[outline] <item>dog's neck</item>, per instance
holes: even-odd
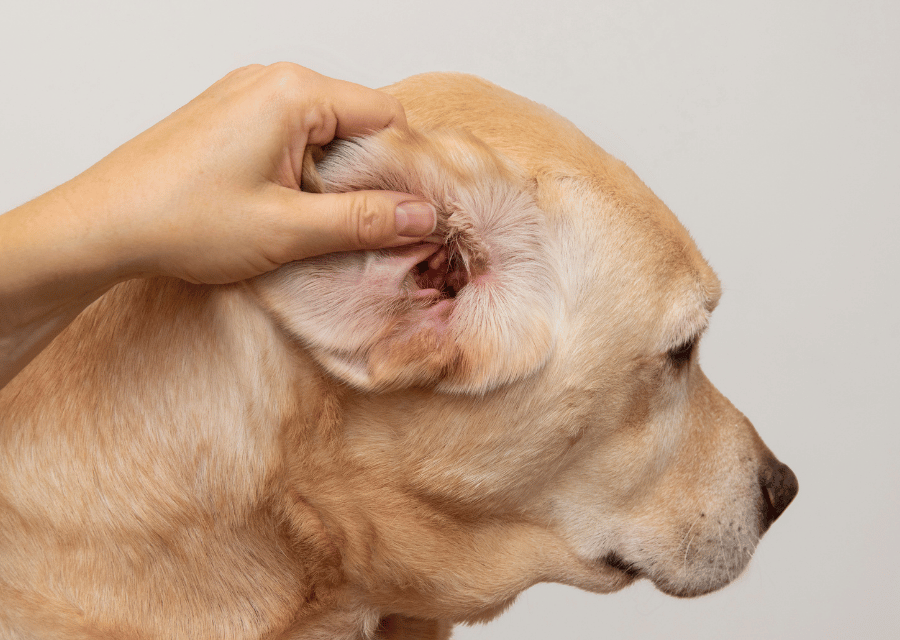
[[[289,625],[304,602],[301,563],[269,502],[283,465],[280,432],[284,419],[299,410],[295,370],[269,318],[248,302],[241,287],[197,287],[173,279],[123,282],[86,310],[0,393],[0,484],[4,489],[0,516],[21,519],[33,534],[15,543],[46,613],[47,628],[36,635],[54,635],[53,618],[63,606],[93,610],[98,618],[117,619],[105,592],[147,605],[128,619],[113,624],[136,624],[149,635],[178,619],[211,636],[233,636],[252,619],[267,628]],[[73,554],[85,557],[84,567],[70,561]],[[68,605],[68,592],[80,593],[79,600]],[[54,585],[68,585],[62,595]],[[28,553],[29,544],[42,552]]]
[[[166,541],[151,557],[110,554],[101,568],[57,578],[61,583],[88,579],[84,591],[102,593],[97,583],[140,601],[149,585],[137,575],[160,575],[165,582],[155,585],[177,609],[151,614],[193,620],[197,628],[236,626],[248,605],[264,627],[329,638],[402,637],[405,629],[428,627],[437,639],[447,632],[449,620],[486,620],[500,612],[517,593],[538,581],[557,578],[542,572],[550,555],[561,565],[569,552],[546,530],[515,518],[486,517],[471,505],[445,500],[433,493],[416,494],[399,455],[388,446],[373,450],[371,437],[389,421],[400,430],[409,428],[410,416],[397,406],[430,406],[435,399],[386,397],[355,393],[326,376],[300,346],[255,304],[252,291],[243,286],[205,287],[164,279],[122,283],[90,307],[0,394],[0,407],[9,419],[0,432],[0,448],[10,459],[0,477],[30,506],[79,499],[79,510],[37,514],[50,527],[40,534],[51,538],[63,530],[73,541],[106,540],[112,550],[133,548],[134,537]],[[77,487],[63,469],[41,465],[68,456],[94,468],[95,487]],[[236,614],[233,621],[209,618],[209,600]],[[69,487],[58,496],[34,496],[52,489],[48,476]],[[24,451],[15,434],[25,428],[37,434]],[[64,394],[54,392],[53,379],[77,380]],[[190,535],[198,526],[209,533],[201,550]],[[457,549],[453,572],[446,571],[446,549]],[[162,456],[147,460],[146,451],[164,452]]]

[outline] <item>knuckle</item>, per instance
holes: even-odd
[[[234,69],[225,76],[226,79],[237,78],[243,78],[257,73],[264,67],[259,64],[249,64]]]
[[[348,210],[350,218],[348,228],[351,236],[349,240],[353,245],[363,249],[371,249],[379,247],[387,238],[388,232],[386,217],[375,199],[369,195],[355,194],[351,196]]]
[[[324,105],[318,104],[309,107],[304,115],[303,122],[304,129],[308,132],[308,140],[309,144],[324,145],[331,141],[334,137],[338,124],[337,119],[332,110]]]
[[[314,79],[307,76],[314,73],[293,63],[283,62],[276,62],[263,68],[260,77],[259,89],[268,109],[277,116],[278,120],[286,126],[297,121],[297,114],[304,114],[304,119],[300,121],[308,132],[309,128],[305,121],[310,115],[308,107],[311,95],[316,91],[313,87]]]
[[[283,61],[279,61],[269,65],[267,67],[270,72],[277,75],[294,75],[299,66],[289,62]]]
[[[270,101],[277,108],[286,122],[299,123],[310,138],[309,142],[313,144],[324,144],[332,140],[337,124],[336,118],[327,105],[327,101],[322,100],[324,76],[293,63],[285,62],[277,62],[266,67],[267,90],[271,96]]]
[[[293,63],[281,61],[269,65],[266,70],[274,83],[287,89],[297,89],[310,86],[318,81],[319,75],[309,69]]]
[[[272,83],[278,87],[282,91],[292,90],[298,83],[298,78],[295,70],[285,63],[274,63],[267,68],[267,72]]]

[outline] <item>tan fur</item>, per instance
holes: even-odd
[[[125,282],[91,306],[0,394],[0,638],[268,638],[448,638],[452,623],[491,619],[535,582],[556,581],[603,593],[624,587],[639,573],[670,594],[693,595],[723,587],[741,572],[759,539],[760,469],[769,453],[747,420],[703,377],[695,358],[677,368],[666,353],[704,330],[720,293],[718,281],[672,213],[627,169],[553,112],[478,79],[436,73],[412,78],[388,89],[406,105],[413,131],[385,133],[329,147],[315,170],[307,164],[303,186],[320,192],[380,187],[415,193],[432,201],[441,213],[436,243],[396,250],[333,255],[295,263],[249,282],[208,288],[165,279]],[[421,293],[423,263],[446,275],[453,293]]]

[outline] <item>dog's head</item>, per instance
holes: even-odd
[[[326,373],[348,389],[341,398],[340,477],[320,479],[325,526],[341,533],[343,569],[383,611],[465,620],[489,615],[535,581],[557,581],[606,592],[645,576],[667,593],[688,597],[723,587],[743,570],[762,534],[792,499],[798,487],[793,473],[774,458],[749,423],[705,378],[698,364],[698,344],[719,298],[719,282],[673,214],[625,167],[552,112],[480,80],[464,76],[432,75],[413,78],[389,89],[404,103],[416,132],[388,132],[332,146],[318,168],[324,190],[389,189],[417,194],[435,204],[440,218],[436,241],[402,249],[329,255],[289,265],[254,282],[261,301]],[[359,500],[352,510],[340,500]]]

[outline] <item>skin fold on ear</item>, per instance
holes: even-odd
[[[330,144],[316,165],[313,152],[304,160],[303,188],[332,193],[382,188],[414,194],[436,206],[439,224],[430,242],[389,250],[336,253],[292,263],[250,281],[264,307],[275,316],[287,332],[307,346],[314,358],[334,376],[366,392],[416,386],[432,386],[444,392],[481,393],[531,374],[544,364],[552,351],[559,304],[559,283],[548,246],[546,218],[536,205],[523,172],[470,134],[460,131],[403,132],[387,130],[373,136]]]

